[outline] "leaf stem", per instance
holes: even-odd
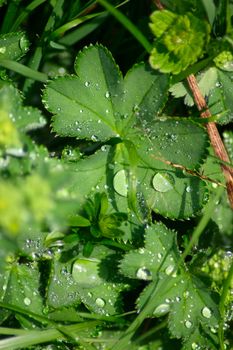
[[[98,0],[99,3],[104,7],[115,17],[116,17],[119,22],[123,24],[132,35],[138,40],[148,53],[150,53],[152,48],[150,43],[147,39],[137,27],[123,14],[117,9],[105,0]]]
[[[224,322],[225,310],[225,306],[228,295],[229,289],[231,286],[233,279],[233,262],[232,260],[231,266],[226,279],[225,280],[223,284],[223,288],[220,299],[219,308],[220,313],[221,317],[221,321],[220,319],[218,334],[221,350],[225,350],[224,341]]]
[[[28,78],[38,81],[43,82],[43,83],[47,81],[47,75],[44,73],[39,72],[28,67],[20,63],[10,60],[0,60],[0,66],[18,73]]]

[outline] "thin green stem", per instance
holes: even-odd
[[[0,60],[0,66],[18,73],[28,78],[38,81],[43,82],[43,83],[47,81],[47,75],[44,73],[39,72],[28,67],[20,63],[10,60]]]
[[[17,30],[20,25],[27,17],[31,12],[47,0],[34,0],[24,9],[23,10],[16,20],[12,26],[11,31],[13,31]]]
[[[193,246],[198,243],[199,238],[202,233],[207,225],[213,213],[214,208],[216,207],[216,203],[221,196],[224,191],[224,187],[219,187],[217,190],[216,194],[209,202],[205,208],[205,211],[198,225],[194,231],[191,239],[188,245],[184,251],[182,255],[182,261],[184,261],[187,256],[190,252]]]
[[[29,66],[31,69],[38,70],[40,66],[43,55],[42,44],[43,43],[45,38],[48,34],[48,33],[52,31],[55,23],[56,14],[60,9],[62,6],[64,2],[64,0],[57,0],[57,1],[50,15],[45,27],[43,34],[37,47],[29,63]],[[33,82],[31,79],[26,79],[23,88],[23,92],[26,93],[30,88]]]
[[[233,262],[232,260],[231,266],[226,279],[225,280],[223,284],[223,288],[220,299],[219,308],[221,318],[219,326],[218,334],[219,338],[220,348],[221,350],[225,350],[224,341],[224,325],[225,309],[226,301],[228,297],[229,291],[229,290],[231,287],[233,280]]]
[[[9,1],[7,10],[6,11],[1,29],[1,33],[7,33],[11,31],[11,27],[12,27],[15,21],[15,19],[17,16],[18,9],[19,5],[19,2],[13,1]]]
[[[58,329],[53,328],[41,331],[37,331],[33,330],[33,331],[28,330],[25,334],[4,339],[0,341],[0,350],[11,350],[25,348],[33,345],[45,343],[59,340],[61,341],[66,339],[66,334],[77,339],[78,342],[84,343],[81,338],[79,341],[80,332],[87,329],[89,330],[95,327],[100,324],[99,321],[90,321],[88,322],[83,322],[83,323],[66,326],[59,327]],[[95,349],[88,344],[85,344],[85,346],[92,350]]]
[[[140,43],[145,49],[148,53],[150,53],[152,48],[151,44],[138,28],[124,15],[117,9],[105,0],[98,0],[99,3],[104,7],[122,24]]]
[[[81,24],[91,19],[104,14],[106,12],[104,11],[84,16],[80,18],[77,18],[67,23],[66,23],[54,31],[51,35],[51,39],[55,39],[58,38],[71,29],[76,27]]]

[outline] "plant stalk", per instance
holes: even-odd
[[[215,123],[213,122],[208,122],[206,125],[207,131],[213,148],[216,155],[220,160],[226,163],[231,163],[225,147],[219,133]],[[194,100],[202,118],[207,118],[211,117],[211,113],[202,94],[200,90],[195,76],[192,74],[187,77],[187,81],[191,90],[193,94]],[[226,181],[226,185],[228,197],[230,204],[233,210],[233,169],[225,164],[221,164],[221,168],[223,172]]]

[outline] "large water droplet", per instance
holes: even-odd
[[[188,329],[192,327],[192,322],[188,320],[184,322],[186,323],[185,324],[186,328],[188,328]]]
[[[208,307],[204,307],[201,312],[203,316],[203,317],[208,318],[210,318],[212,316],[212,312],[211,311]]]
[[[158,316],[156,317],[162,316],[168,313],[170,309],[170,305],[166,304],[161,304],[157,307],[156,307],[153,313],[153,315]]]
[[[174,181],[173,177],[169,174],[165,173],[158,173],[153,177],[152,182],[153,186],[156,191],[161,192],[165,192],[169,191],[173,189]]]
[[[90,82],[87,81],[84,83],[85,87],[89,87],[90,86]]]
[[[28,306],[31,304],[31,299],[30,299],[27,297],[25,297],[24,300],[23,300],[25,305]]]
[[[88,288],[91,286],[96,286],[101,284],[102,283],[102,279],[100,278],[98,274],[99,268],[98,264],[99,262],[98,260],[84,259],[77,259],[74,263],[72,269],[72,275],[74,280],[78,283],[84,288]]]
[[[114,188],[116,192],[122,196],[127,197],[128,189],[128,184],[126,171],[123,169],[122,169],[115,174],[113,182]]]
[[[176,277],[176,273],[174,265],[170,265],[165,269],[165,273],[168,275],[173,275],[171,276]]]
[[[108,90],[105,94],[106,99],[107,98],[110,98],[110,92]]]
[[[146,267],[142,267],[138,269],[136,273],[137,278],[144,280],[150,280],[152,279],[152,275],[150,269],[149,271]]]
[[[104,299],[100,298],[97,298],[95,301],[96,305],[101,308],[103,308],[104,307],[106,303]]]

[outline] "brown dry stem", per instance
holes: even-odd
[[[206,125],[207,130],[212,146],[217,157],[222,161],[226,163],[230,163],[230,160],[217,128],[215,122],[208,122]],[[198,109],[201,113],[200,114],[202,118],[211,117],[211,113],[202,94],[200,90],[195,76],[192,74],[187,77],[187,81],[192,92],[196,105]],[[230,204],[233,210],[233,170],[231,167],[221,163],[221,166],[226,182],[228,197]]]

